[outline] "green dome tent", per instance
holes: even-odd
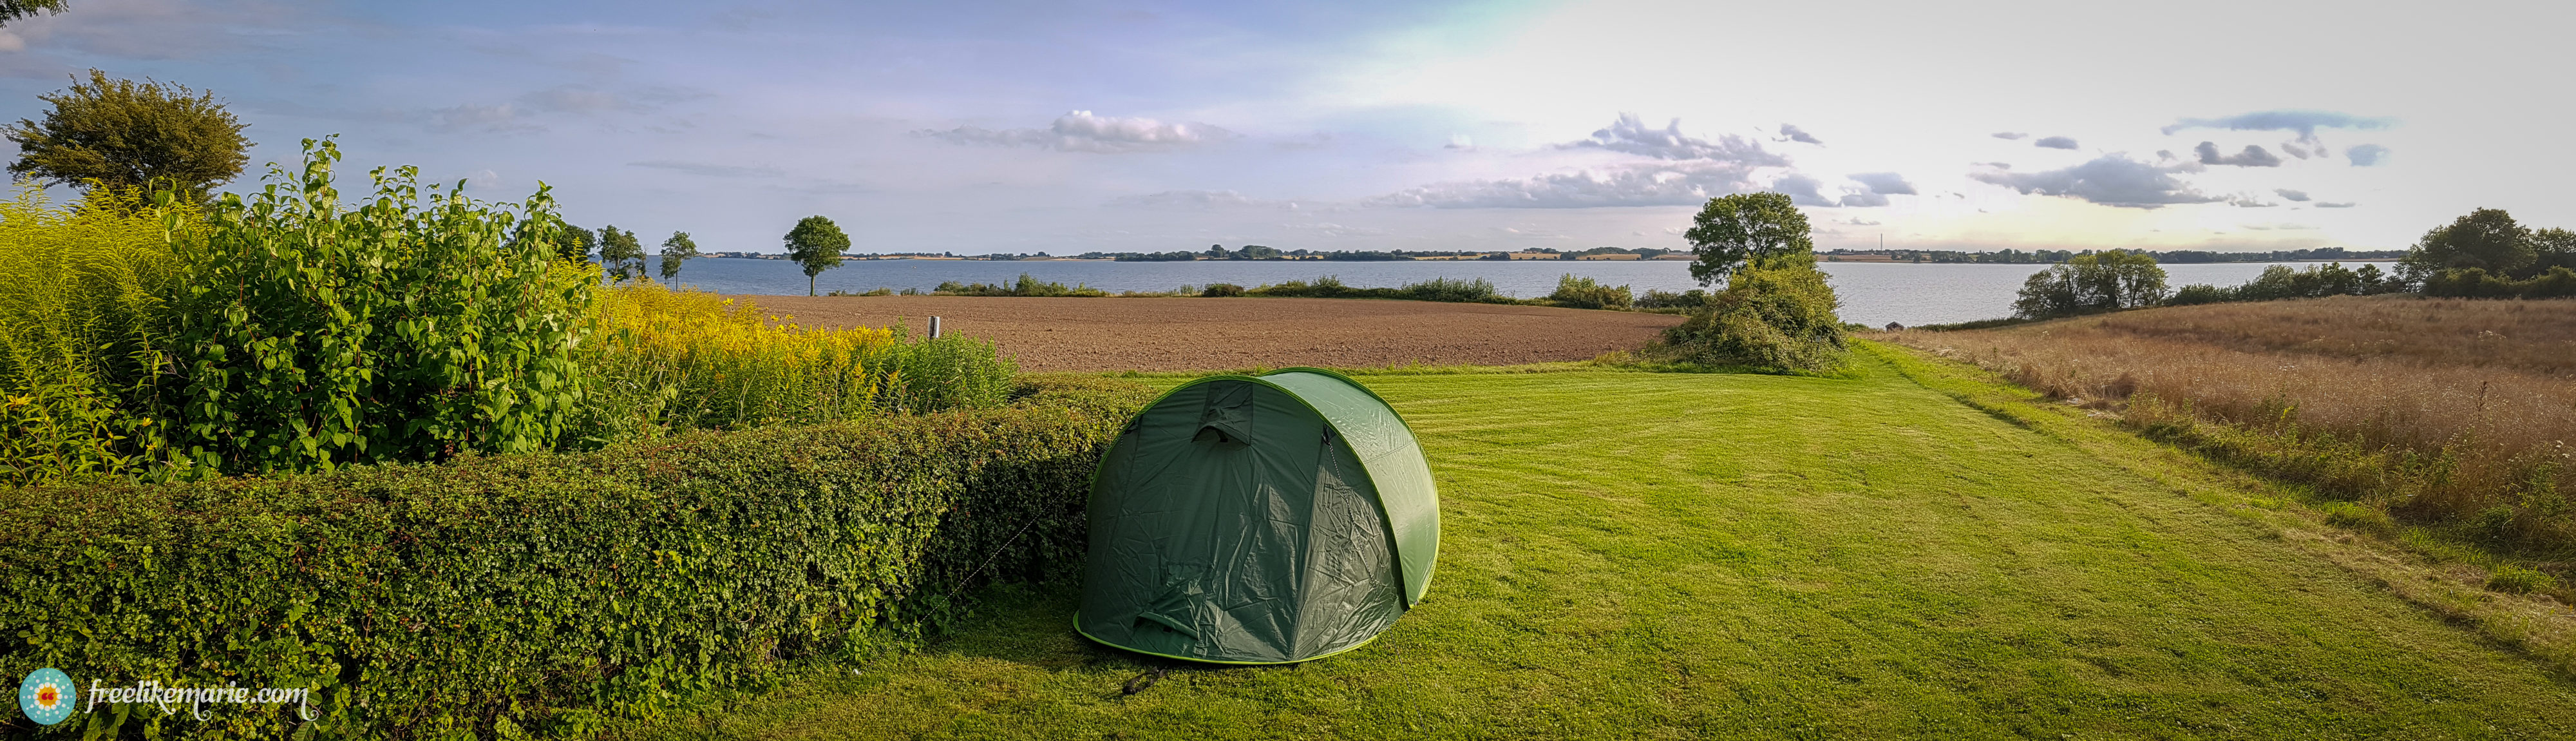
[[[1088,503],[1090,534],[1083,601],[1075,620],[1077,631],[1100,643],[1149,654],[1212,663],[1267,664],[1302,662],[1355,648],[1373,638],[1424,597],[1438,548],[1438,501],[1430,470],[1410,429],[1388,404],[1357,382],[1331,371],[1293,367],[1257,377],[1234,375],[1201,378],[1174,389],[1139,413],[1102,458]]]

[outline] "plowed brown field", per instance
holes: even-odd
[[[1519,306],[1379,300],[1269,298],[1004,298],[921,296],[853,297],[750,296],[761,308],[807,326],[884,326],[900,320],[917,331],[926,330],[926,316],[942,316],[943,331],[990,339],[1029,370],[1207,370],[1284,366],[1375,367],[1410,363],[1499,365],[1589,359],[1607,351],[1636,348],[1683,318],[1674,315]]]

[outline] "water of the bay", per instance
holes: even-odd
[[[943,281],[1005,283],[1025,273],[1041,281],[1086,285],[1108,291],[1171,291],[1183,285],[1230,283],[1249,287],[1330,275],[1356,287],[1392,287],[1437,278],[1486,279],[1507,295],[1538,298],[1553,291],[1561,276],[1571,274],[1643,292],[1650,289],[1680,291],[1698,287],[1681,261],[1204,261],[1190,262],[855,260],[815,277],[815,290],[862,292],[878,288],[931,290]],[[1841,300],[1844,320],[1875,326],[1891,322],[1910,324],[1959,322],[2008,316],[2016,292],[2039,265],[1870,263],[1821,262]],[[807,281],[797,264],[782,260],[702,258],[685,263],[681,284],[725,294],[803,294]],[[2206,284],[2232,287],[2260,275],[2267,263],[2166,264],[2169,285]],[[2391,272],[2391,263],[2369,263]]]

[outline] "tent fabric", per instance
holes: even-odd
[[[1423,598],[1439,547],[1437,493],[1418,444],[1394,410],[1357,382],[1326,370],[1290,369],[1258,376],[1215,376],[1183,384],[1140,412],[1102,458],[1088,505],[1091,528],[1083,604],[1075,619],[1078,632],[1102,643],[1151,654],[1215,663],[1289,663],[1328,656],[1366,643]]]

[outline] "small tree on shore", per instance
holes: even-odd
[[[803,218],[784,238],[790,258],[799,264],[809,279],[809,296],[815,295],[815,277],[822,271],[838,267],[842,260],[841,254],[851,246],[850,238],[828,218],[818,215]]]
[[[684,231],[677,231],[662,243],[658,259],[658,267],[661,281],[667,284],[676,282],[684,262],[698,256],[698,249],[690,235]]]
[[[643,277],[646,273],[643,265],[644,255],[640,242],[633,232],[620,230],[612,225],[599,229],[598,240],[600,261],[614,281],[624,281]]]

